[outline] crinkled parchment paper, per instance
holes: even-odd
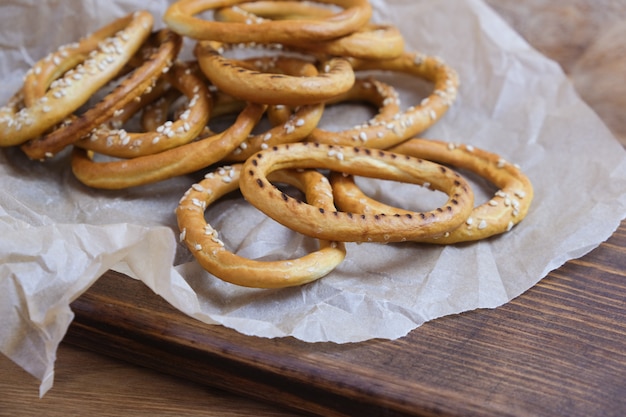
[[[480,0],[373,0],[376,21],[396,23],[407,40],[407,48],[442,57],[459,72],[462,83],[459,98],[446,117],[422,136],[483,147],[521,165],[535,185],[535,200],[525,221],[505,236],[472,244],[444,247],[408,244],[349,244],[346,261],[328,277],[301,288],[278,290],[245,289],[221,282],[202,271],[178,241],[174,209],[181,195],[195,179],[186,177],[121,192],[86,189],[72,177],[66,154],[46,163],[30,162],[15,148],[0,151],[0,313],[4,324],[0,329],[0,350],[42,381],[41,394],[51,387],[56,349],[73,317],[68,305],[108,269],[118,269],[143,282],[180,310],[205,322],[225,325],[246,334],[268,337],[292,336],[308,341],[355,342],[373,338],[397,338],[435,317],[481,308],[494,308],[516,297],[566,261],[585,254],[610,236],[626,213],[626,153],[592,111],[578,97],[559,67],[533,50]],[[45,54],[138,7],[149,7],[159,24],[167,2],[108,1],[66,2],[16,0],[0,6],[0,101],[4,103],[19,86],[24,71]],[[266,258],[297,256],[315,248],[315,242],[288,231],[236,198],[212,206],[206,216],[230,248],[243,256]],[[374,181],[362,185],[377,197],[408,207],[414,190],[397,185],[388,187]],[[428,91],[428,85],[406,77],[385,77],[402,91],[405,107]],[[477,183],[479,201],[494,191]],[[437,198],[431,195],[419,198],[427,203]]]

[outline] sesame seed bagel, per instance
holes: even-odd
[[[30,159],[42,159],[51,157],[69,145],[79,140],[95,128],[105,123],[114,116],[117,111],[152,87],[161,74],[169,69],[176,58],[182,45],[182,37],[167,29],[163,29],[151,35],[157,45],[155,49],[149,39],[143,46],[144,51],[137,52],[145,55],[142,65],[134,69],[116,88],[97,103],[82,114],[41,137],[22,144],[22,149]]]
[[[377,126],[392,120],[401,109],[397,92],[392,86],[369,77],[364,79],[356,79],[354,84],[349,91],[325,102],[326,107],[341,103],[354,102],[364,102],[377,107],[377,113],[374,117],[362,124],[342,130],[336,131],[327,130],[317,127],[307,136],[306,140],[310,142],[330,143],[339,142],[345,145],[349,143],[358,146],[367,141],[368,147],[377,148],[385,148],[394,144],[387,143],[386,138],[381,135],[377,135]],[[285,119],[284,111],[269,110],[270,118]]]
[[[468,183],[457,173],[441,165],[404,155],[368,148],[339,146],[302,142],[288,145],[279,145],[255,154],[244,163],[240,185],[241,192],[250,203],[278,222],[305,235],[322,239],[349,242],[394,242],[414,240],[420,238],[438,236],[461,225],[468,217],[473,207],[473,193]],[[446,192],[450,196],[444,205],[428,212],[418,212],[401,215],[372,215],[328,210],[298,201],[282,192],[269,182],[267,175],[275,171],[296,168],[308,168],[327,169],[349,174],[406,182],[420,185],[427,184],[434,189]]]
[[[0,109],[0,146],[11,146],[20,145],[41,135],[64,120],[89,100],[92,95],[117,75],[150,35],[154,19],[151,14],[145,11],[138,11],[115,21],[75,44],[65,45],[38,62],[26,73],[24,85],[7,104]]]
[[[238,116],[236,121],[223,132],[216,134],[211,133],[205,138],[155,154],[139,156],[135,158],[109,161],[98,161],[93,159],[94,154],[74,146],[71,161],[72,171],[77,179],[84,184],[95,188],[108,189],[122,189],[156,182],[197,171],[219,162],[236,149],[239,145],[251,132],[265,111],[265,106],[249,103]]]
[[[204,214],[207,207],[224,195],[239,188],[241,164],[231,166],[220,168],[206,175],[204,179],[190,188],[182,198],[176,210],[176,214],[181,238],[201,266],[216,277],[236,285],[259,288],[280,288],[301,285],[318,279],[326,275],[345,259],[345,246],[338,242],[320,241],[318,250],[296,259],[272,261],[263,261],[243,258],[228,250],[215,229],[206,222]],[[327,178],[315,171],[281,171],[273,173],[272,180],[295,186],[305,192],[306,200],[328,210],[334,210],[332,193]]]
[[[419,239],[418,241],[439,244],[450,244],[478,240],[510,231],[517,224],[525,218],[533,198],[533,188],[527,176],[517,167],[495,154],[468,145],[455,145],[447,142],[423,139],[411,139],[406,142],[389,149],[389,151],[405,155],[409,155],[468,170],[486,179],[499,188],[487,202],[477,205],[462,225],[437,237]],[[406,211],[386,205],[365,195],[354,182],[354,178],[334,173],[330,178],[334,191],[335,203],[339,209],[359,213],[384,213],[388,215],[408,213]]]
[[[114,128],[108,123],[102,125],[90,132],[89,136],[75,143],[76,146],[106,155],[122,158],[129,158],[161,152],[190,142],[199,136],[205,127],[209,120],[212,104],[212,99],[207,85],[193,64],[180,62],[176,62],[167,73],[163,76],[174,89],[186,96],[187,100],[186,110],[182,111],[176,120],[167,120],[152,130],[144,132],[128,132],[122,128]]]
[[[350,60],[357,75],[359,71],[386,71],[403,73],[430,81],[434,84],[432,93],[418,104],[408,107],[405,111],[399,112],[390,120],[380,121],[370,125],[364,130],[356,135],[359,139],[359,145],[374,148],[382,147],[386,148],[402,142],[424,131],[441,119],[456,99],[458,87],[458,76],[455,70],[448,66],[439,58],[415,52],[405,52],[400,57],[388,60]],[[348,146],[355,146],[354,135],[348,138],[341,136],[328,135],[315,139],[320,142]]]

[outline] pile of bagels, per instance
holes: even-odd
[[[154,30],[155,16],[139,10],[47,55],[29,69],[19,90],[0,110],[0,147],[18,147],[31,159],[45,161],[63,152],[70,162],[73,175],[86,186],[102,189],[124,189],[200,172],[204,177],[185,191],[176,209],[180,236],[199,264],[214,276],[238,286],[276,288],[301,285],[323,277],[339,265],[346,256],[345,242],[452,244],[473,241],[508,232],[525,217],[533,197],[532,185],[519,167],[497,155],[470,145],[417,137],[440,120],[457,99],[458,74],[440,58],[406,50],[402,35],[395,26],[372,23],[372,9],[367,0],[269,1],[178,0],[164,13],[165,28]],[[228,250],[219,232],[206,222],[205,210],[221,197],[238,189],[249,203],[283,225],[319,241],[319,249],[300,258],[274,261],[245,259]],[[392,207],[370,197],[360,189],[355,177],[367,177],[413,184],[447,194],[446,203],[429,211],[417,212]],[[377,109],[372,119],[342,131],[324,130],[319,124],[326,107],[345,102],[363,102]],[[398,91],[375,75],[395,72],[429,82],[433,90],[419,102],[401,107]],[[475,204],[472,186],[458,170],[470,171],[492,183],[497,191],[483,204]],[[192,41],[193,59],[182,60],[181,51],[184,41]],[[285,186],[300,190],[300,194],[287,192]],[[229,122],[215,127],[215,119]]]

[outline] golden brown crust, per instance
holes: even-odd
[[[413,139],[389,149],[389,151],[429,160],[467,170],[483,177],[498,187],[498,191],[486,202],[476,206],[462,225],[439,236],[431,238],[423,238],[415,241],[439,244],[449,244],[479,240],[508,231],[525,218],[533,198],[533,188],[527,176],[517,167],[495,154],[471,146],[454,144],[446,142],[423,139]],[[356,185],[353,178],[340,175],[332,175],[331,180],[336,204],[339,209],[359,213],[367,213],[406,214],[406,211],[385,205],[365,195]]]
[[[181,231],[181,238],[202,267],[215,276],[225,281],[242,286],[260,288],[280,288],[301,285],[318,279],[326,275],[342,262],[345,256],[345,248],[342,243],[325,241],[320,241],[320,249],[300,258],[276,261],[263,261],[247,259],[230,252],[219,237],[218,232],[207,223],[204,216],[206,208],[226,193],[236,190],[239,186],[241,163],[229,167],[223,167],[209,174],[201,181],[190,188],[185,194],[176,210],[179,227]],[[290,184],[302,189],[306,195],[306,199],[329,210],[333,210],[332,193],[329,183],[324,176],[314,171],[279,171],[273,180]]]
[[[195,16],[200,13],[223,7],[237,5],[247,0],[179,0],[171,5],[164,14],[164,22],[176,32],[194,39],[203,40],[212,40],[227,43],[246,43],[250,42],[265,43],[280,43],[287,40],[298,41],[314,41],[324,39],[330,39],[346,35],[363,27],[370,20],[372,13],[372,8],[367,0],[318,0],[318,2],[340,6],[342,10],[330,16],[317,19],[268,21],[257,23],[222,22],[202,19]]]
[[[77,46],[67,45],[35,64],[26,75],[24,90],[17,93],[6,106],[0,108],[0,146],[15,146],[38,137],[62,121],[90,99],[94,92],[109,82],[124,66],[141,46],[152,30],[153,18],[148,12],[139,11],[117,20],[80,42]],[[84,55],[95,45],[94,55],[83,61]],[[79,64],[73,70],[67,71],[74,64]],[[64,77],[57,78],[62,72]]]
[[[72,170],[77,179],[84,184],[95,188],[110,189],[122,189],[156,182],[197,171],[205,168],[222,160],[235,149],[250,133],[264,112],[265,106],[249,103],[236,120],[226,131],[171,149],[152,155],[147,155],[125,160],[119,160],[103,162],[94,161],[86,151],[79,148],[74,148],[71,161]]]
[[[287,39],[281,43],[287,48],[319,54],[377,60],[382,59],[390,59],[400,56],[404,50],[404,39],[399,31],[395,26],[369,23],[352,33],[331,39],[310,41]],[[333,14],[332,10],[308,2],[288,1],[254,1],[216,10],[213,17],[217,20],[227,22],[261,23],[268,20],[311,19],[327,18]]]
[[[331,143],[340,143],[345,146],[347,145],[360,146],[367,142],[367,146],[373,148],[386,148],[394,144],[386,142],[387,138],[383,135],[378,135],[378,126],[391,122],[400,110],[400,104],[397,92],[392,86],[369,77],[365,79],[357,79],[351,89],[347,92],[326,102],[326,106],[331,106],[338,103],[355,101],[367,103],[377,107],[378,111],[374,117],[364,123],[339,131],[326,130],[318,127],[313,130],[306,140],[310,142]]]
[[[195,48],[195,54],[202,70],[208,79],[222,91],[237,98],[248,101],[267,104],[300,105],[321,103],[348,90],[354,82],[354,73],[349,62],[343,58],[331,58],[320,64],[320,74],[308,76],[294,76],[287,74],[278,74],[274,71],[267,71],[262,67],[254,69],[235,60],[226,58],[222,54],[224,46],[215,42],[200,41]]]
[[[163,72],[167,71],[175,60],[182,45],[182,37],[169,30],[163,29],[153,34],[158,45],[157,49],[146,58],[141,66],[137,68],[114,90],[83,114],[62,125],[51,132],[39,138],[30,141],[22,145],[22,149],[30,159],[43,159],[52,156],[71,144],[79,140],[95,128],[106,122],[129,102],[141,95],[152,86]]]
[[[245,162],[240,188],[244,196],[249,202],[280,223],[308,236],[329,240],[365,242],[399,242],[442,234],[461,225],[469,215],[473,207],[473,193],[468,183],[454,171],[437,164],[408,156],[368,148],[346,147],[304,142],[287,145],[280,145],[254,155]],[[268,181],[267,175],[277,169],[312,168],[327,169],[351,174],[412,183],[420,185],[427,183],[430,187],[446,192],[450,198],[444,205],[434,210],[406,215],[363,215],[337,211],[330,212],[298,201],[282,193]]]
[[[372,148],[386,148],[402,142],[423,132],[441,119],[456,99],[458,87],[458,76],[455,70],[446,64],[438,57],[428,56],[415,52],[405,52],[402,56],[389,60],[350,60],[357,75],[361,71],[388,71],[405,73],[434,83],[432,93],[418,104],[408,107],[405,111],[397,113],[391,120],[380,121],[367,126],[367,131],[356,135],[361,141],[360,146],[366,146]],[[320,137],[315,140],[324,143],[351,146],[355,144],[352,137],[332,136]]]
[[[189,143],[200,135],[209,120],[212,104],[212,99],[204,79],[195,69],[193,65],[180,62],[176,62],[163,78],[167,79],[172,87],[187,97],[188,104],[177,120],[166,120],[152,130],[144,132],[128,132],[122,128],[114,128],[106,124],[96,128],[84,139],[77,142],[76,146],[102,154],[122,158],[129,158],[156,153]]]

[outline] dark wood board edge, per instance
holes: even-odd
[[[393,416],[522,415],[617,416],[626,411],[626,313],[626,222],[622,225],[609,240],[583,258],[568,262],[521,296],[498,309],[474,311],[429,322],[398,341],[372,341],[349,345],[338,345],[327,343],[307,344],[291,338],[271,339],[248,337],[221,326],[205,325],[178,312],[140,283],[110,271],[71,306],[76,315],[65,341],[137,364],[250,397],[308,413],[326,416],[378,415]]]

